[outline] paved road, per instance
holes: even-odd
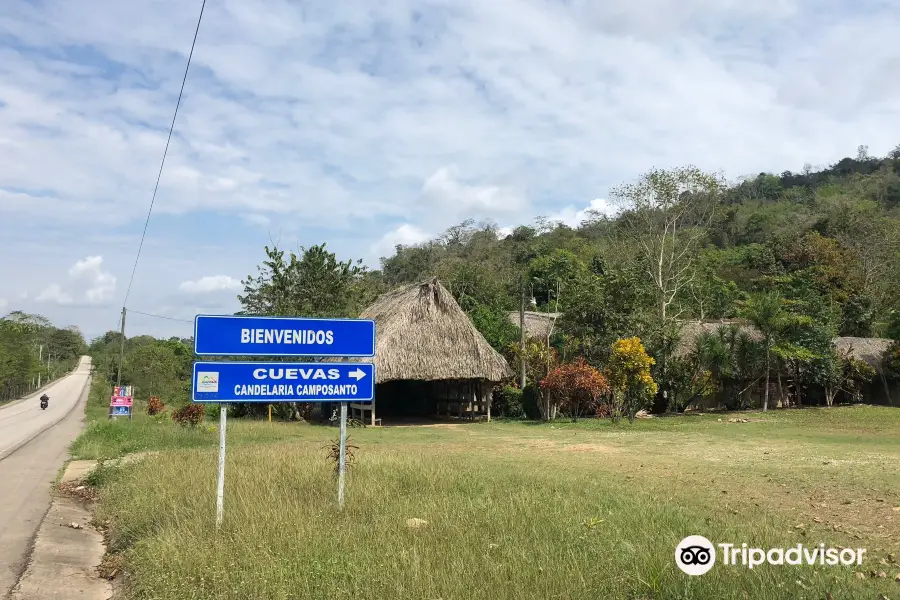
[[[55,480],[59,469],[68,457],[68,448],[83,427],[84,412],[82,403],[86,402],[90,372],[90,358],[84,357],[74,372],[43,390],[50,398],[49,408],[43,412],[39,407],[38,394],[0,409],[0,457],[0,505],[0,598],[6,597],[24,568],[29,546],[50,504],[50,486]]]

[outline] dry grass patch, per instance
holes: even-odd
[[[183,449],[165,451],[138,462],[109,467],[96,477],[103,491],[99,518],[108,521],[111,550],[124,556],[131,577],[122,593],[133,599],[354,598],[613,598],[808,598],[861,598],[898,595],[897,583],[842,568],[762,567],[752,571],[719,567],[700,578],[688,578],[675,568],[672,555],[675,544],[688,533],[766,547],[825,544],[868,548],[871,570],[888,568],[879,562],[900,554],[900,490],[900,445],[888,432],[900,430],[900,412],[887,409],[838,409],[830,411],[774,411],[757,422],[734,424],[717,421],[718,416],[650,419],[618,427],[595,421],[541,425],[503,423],[353,430],[359,460],[349,475],[345,511],[335,508],[335,484],[322,445],[336,436],[337,428],[241,423],[229,424],[225,527],[217,533],[214,526],[216,435],[162,432],[153,441],[172,441]],[[428,521],[426,526],[407,527],[410,519]],[[101,438],[93,438],[98,451],[107,452]],[[118,431],[108,437],[121,449]]]

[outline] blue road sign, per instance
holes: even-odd
[[[216,356],[285,356],[294,357],[305,356],[328,357],[373,357],[375,353],[375,325],[373,320],[355,319],[329,319],[219,315],[197,315],[195,319],[194,350],[197,355]]]
[[[194,362],[192,401],[200,403],[262,402],[268,403],[291,402],[368,402],[374,400],[374,365],[369,363],[208,362]]]

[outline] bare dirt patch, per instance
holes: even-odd
[[[78,499],[89,504],[96,501],[98,498],[97,490],[78,481],[67,481],[69,482],[60,483],[57,488],[61,495],[73,498]]]
[[[619,449],[615,447],[602,444],[592,443],[579,443],[577,444],[570,444],[561,446],[560,449],[565,452],[588,452],[611,453],[615,453],[619,452]]]
[[[469,423],[424,423],[422,424],[407,424],[389,425],[390,428],[428,428],[451,429],[456,429],[468,424]]]

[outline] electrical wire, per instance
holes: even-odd
[[[200,26],[205,8],[206,0],[202,0],[201,8],[192,42],[190,51],[175,109],[169,131],[167,140],[148,212],[132,272],[122,306],[126,306],[134,280],[136,271],[156,198],[165,162],[173,133],[179,107],[182,99],[186,81],[198,35]]]
[[[155,318],[179,322],[189,323],[193,324],[195,321],[190,320],[171,317],[149,313],[144,312],[133,309],[129,309],[126,311],[130,314],[138,314],[144,316]]]

